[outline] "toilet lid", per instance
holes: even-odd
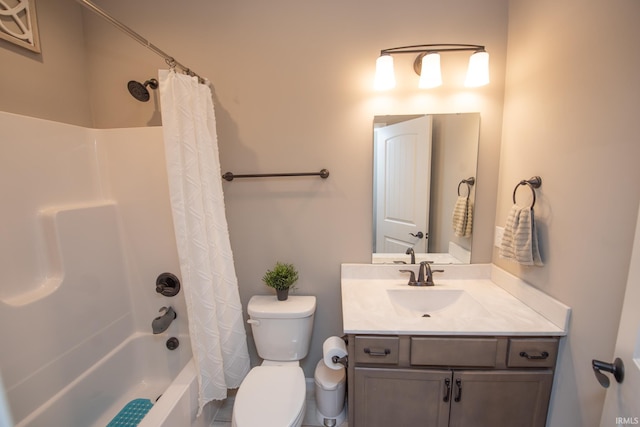
[[[293,425],[304,408],[306,393],[306,386],[303,370],[298,366],[259,366],[252,369],[241,384],[236,396],[233,411],[234,421],[238,427],[284,427]]]

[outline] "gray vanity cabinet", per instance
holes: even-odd
[[[349,389],[349,427],[405,426],[462,427],[490,427],[512,425],[522,427],[545,427],[558,344],[558,338],[463,337],[429,337],[350,335],[348,344],[350,357],[348,373]]]
[[[403,426],[423,426],[444,427],[448,426],[449,410],[449,403],[443,400],[443,385],[445,380],[451,378],[451,371],[390,369],[380,368],[361,368],[355,367],[355,374],[355,418],[358,426],[376,427]]]
[[[545,426],[549,399],[552,384],[553,374],[551,370],[529,372],[523,371],[453,371],[453,396],[451,400],[450,427],[487,426],[513,426],[524,427]],[[461,388],[460,399],[455,399],[458,392],[458,383]]]

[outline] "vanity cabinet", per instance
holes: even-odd
[[[558,345],[558,338],[498,337],[441,337],[349,335],[349,427],[408,426],[460,427],[464,426],[487,427],[514,425],[521,427],[545,427]]]

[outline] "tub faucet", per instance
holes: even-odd
[[[153,334],[159,334],[167,330],[170,325],[174,319],[176,319],[177,315],[171,306],[167,307],[162,307],[158,312],[165,312],[160,316],[156,317],[152,322],[152,326]]]

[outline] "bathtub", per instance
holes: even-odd
[[[150,399],[155,404],[138,426],[143,427],[198,426],[207,426],[211,424],[215,411],[214,405],[208,405],[201,416],[196,419],[197,403],[197,382],[188,336],[178,337],[180,344],[176,350],[168,350],[166,346],[167,334],[155,335],[144,333],[134,333],[94,365],[15,426],[18,427],[64,426],[69,427],[105,427],[127,403],[136,398]]]

